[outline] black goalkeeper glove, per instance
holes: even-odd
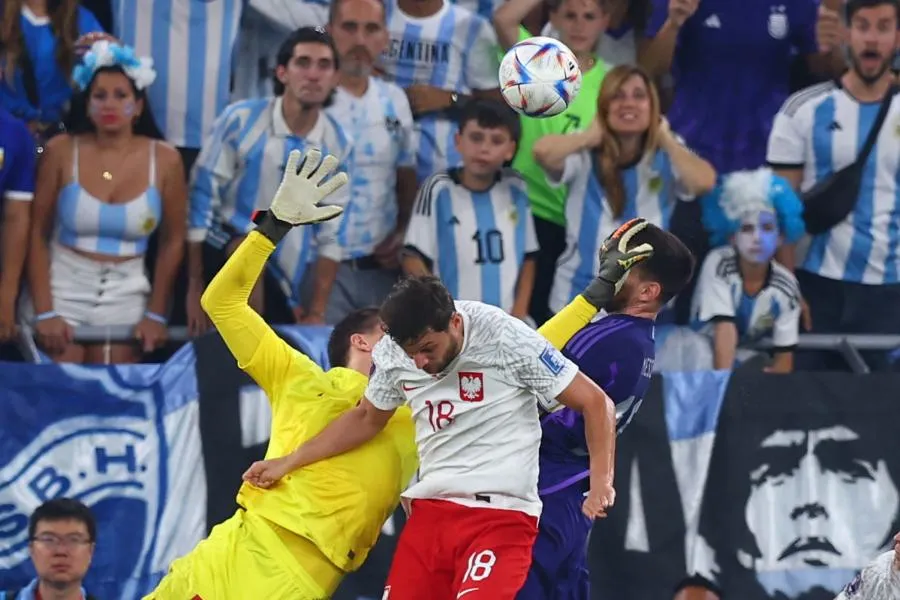
[[[599,254],[600,265],[597,277],[587,286],[581,295],[598,310],[605,308],[621,288],[630,269],[652,256],[654,251],[653,247],[646,243],[632,249],[627,248],[630,241],[636,234],[646,228],[649,224],[645,219],[635,218],[626,222],[610,235],[602,244]]]

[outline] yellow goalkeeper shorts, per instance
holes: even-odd
[[[290,549],[275,525],[258,516],[240,509],[234,516],[214,528],[208,538],[199,543],[193,551],[172,563],[168,572],[154,591],[142,600],[244,600],[263,597],[268,600],[323,600],[329,598],[340,581],[341,572],[328,562],[329,568],[321,563],[325,559],[311,543],[302,539]],[[318,582],[301,566],[308,563],[319,576]]]

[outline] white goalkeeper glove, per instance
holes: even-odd
[[[304,153],[296,149],[290,152],[282,181],[271,203],[269,211],[279,221],[295,226],[322,222],[338,217],[343,211],[343,207],[331,205],[320,205],[320,202],[348,183],[348,175],[343,172],[332,173],[338,165],[338,158],[328,154],[322,160],[322,152],[312,147]]]

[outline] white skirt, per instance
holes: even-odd
[[[54,310],[72,326],[95,326],[136,325],[144,316],[151,287],[145,271],[143,256],[119,262],[98,262],[54,242],[51,247],[50,283]],[[32,300],[26,293],[20,314],[29,322],[35,317]]]

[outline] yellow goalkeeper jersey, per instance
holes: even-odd
[[[243,484],[236,499],[241,506],[291,532],[312,541],[333,564],[345,572],[353,571],[363,563],[376,540],[384,523],[398,505],[400,493],[406,488],[418,466],[413,422],[409,408],[403,407],[397,411],[383,431],[361,447],[295,471],[267,491]],[[269,397],[273,415],[271,433],[266,458],[285,456],[316,435],[329,423],[358,403],[367,385],[367,377],[351,369],[337,368],[324,371],[314,362],[282,340],[248,304],[248,298],[274,248],[270,240],[253,231],[206,290],[204,306],[241,368],[251,376]]]

